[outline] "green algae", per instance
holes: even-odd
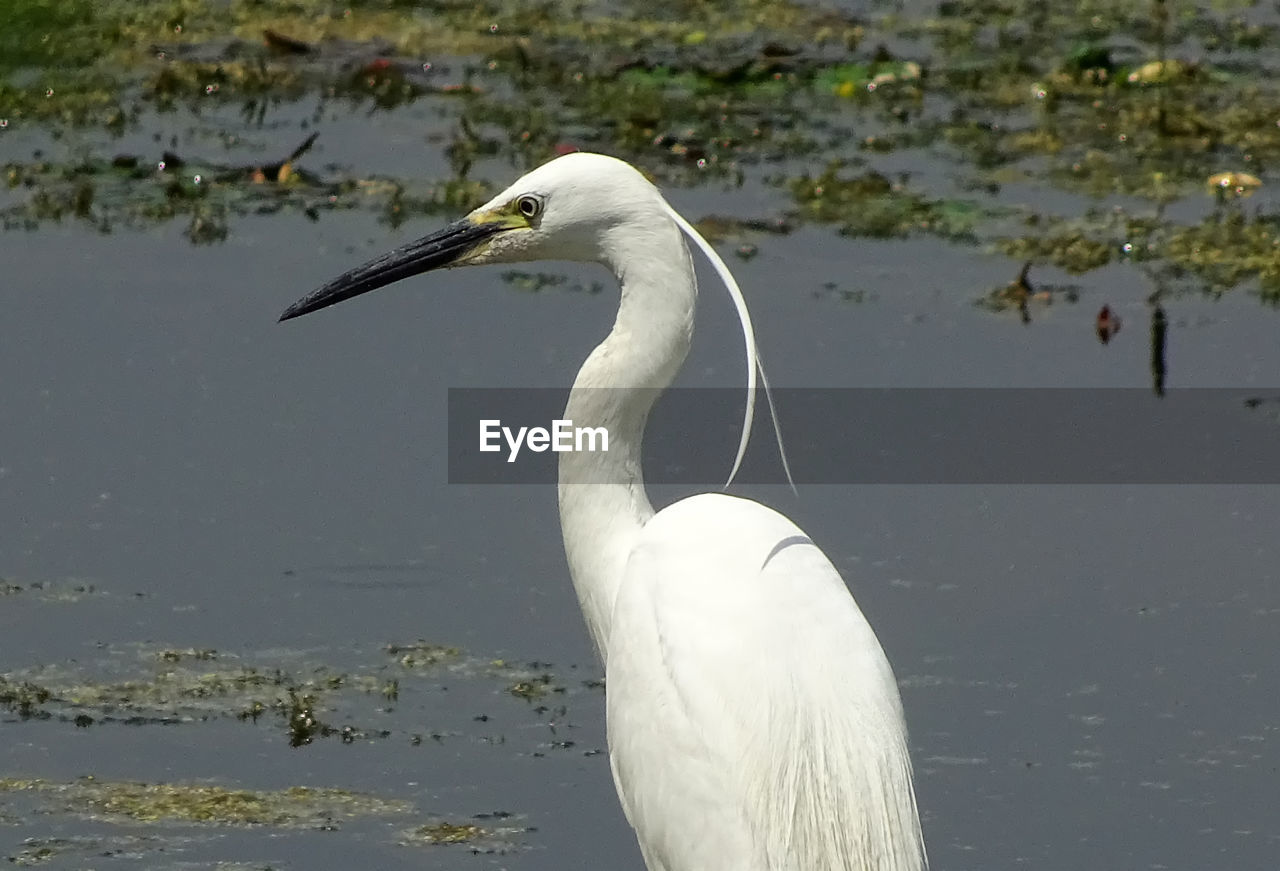
[[[970,238],[983,213],[981,207],[975,203],[957,200],[933,200],[909,189],[906,184],[892,180],[879,172],[867,171],[854,175],[843,174],[841,162],[833,162],[818,176],[811,178],[803,176],[790,182],[791,195],[798,205],[800,217],[838,224],[843,235],[889,238],[925,233],[952,239]]]
[[[480,678],[495,680],[505,687],[506,693],[529,702],[550,694],[563,694],[569,691],[568,687],[559,681],[551,671],[552,665],[543,661],[513,662],[503,659],[491,659],[465,654],[458,648],[420,641],[412,643],[387,645],[385,652],[395,660],[397,666],[411,673],[425,670],[447,675],[471,679]],[[557,287],[568,282],[556,282]]]
[[[446,822],[441,822],[422,826],[411,832],[410,839],[426,844],[433,845],[467,843],[484,837],[487,833],[482,827],[474,824],[462,824]]]
[[[419,11],[371,0],[336,5],[320,0],[296,0],[283,8],[242,0],[223,5],[170,0],[89,4],[80,0],[55,14],[41,0],[20,0],[7,37],[15,46],[40,46],[19,56],[16,65],[60,70],[37,84],[11,76],[0,87],[0,105],[11,120],[52,120],[68,123],[100,123],[107,107],[128,115],[118,94],[142,79],[144,93],[182,91],[166,65],[214,52],[197,76],[191,68],[176,75],[193,97],[211,93],[203,87],[216,81],[223,100],[283,87],[286,92],[304,78],[312,86],[327,85],[349,72],[350,53],[327,50],[361,44],[371,50],[368,61],[407,57],[502,55],[553,47],[557,54],[567,47],[607,46],[620,52],[658,43],[701,49],[766,30],[785,37],[822,42],[857,41],[854,23],[795,3],[754,0],[732,4],[688,4],[679,16],[655,14],[640,4],[624,4],[623,15],[603,4],[580,2],[428,2]],[[70,76],[70,71],[88,71],[90,75]],[[296,77],[291,83],[271,76]],[[208,73],[217,73],[223,80],[210,80]]]
[[[236,825],[267,825],[284,828],[309,827],[332,821],[375,815],[379,816],[408,814],[412,809],[411,803],[337,789],[297,787],[274,791],[233,789],[208,784],[180,784],[104,781],[88,776],[67,784],[36,779],[0,778],[0,793],[20,792],[39,795],[52,808],[89,817],[127,819],[142,822],[172,821]]]
[[[1000,240],[996,247],[1004,254],[1014,259],[1030,260],[1037,263],[1049,263],[1059,267],[1072,274],[1082,274],[1106,265],[1116,257],[1119,248],[1113,243],[1092,237],[1087,229],[1064,227],[1042,235],[1016,237]]]
[[[69,722],[81,727],[112,723],[135,726],[192,723],[227,717],[254,722],[264,719],[281,725],[293,746],[303,746],[318,737],[340,736],[349,741],[357,737],[387,737],[381,730],[329,725],[317,715],[331,695],[346,692],[364,695],[385,694],[386,681],[376,675],[337,673],[319,665],[303,673],[247,665],[208,649],[187,648],[140,651],[139,659],[152,661],[151,668],[139,668],[130,677],[95,679],[74,668],[48,666],[0,675],[0,708],[13,712],[18,718]]]
[[[28,719],[41,713],[44,705],[54,698],[54,693],[47,688],[33,682],[24,680],[12,682],[0,678],[0,706],[14,711],[23,719]]]
[[[512,824],[514,815],[504,811],[496,811],[490,813],[478,814],[469,822],[438,820],[413,828],[402,833],[401,843],[406,845],[434,847],[449,846],[462,846],[474,854],[504,854],[520,848],[519,837],[534,829]]]
[[[1254,21],[1248,0],[1203,4],[1162,0],[1116,6],[1093,0],[1069,7],[1026,0],[945,0],[929,15],[907,18],[887,7],[856,16],[792,2],[590,2],[583,0],[394,3],[299,0],[282,7],[240,0],[225,4],[156,0],[58,6],[23,0],[4,40],[15,48],[0,65],[0,127],[99,128],[115,133],[152,124],[155,113],[239,111],[248,124],[261,124],[284,103],[316,102],[313,124],[334,113],[383,111],[427,100],[442,118],[450,174],[434,179],[374,178],[297,161],[288,177],[257,176],[223,157],[183,156],[183,168],[159,170],[164,154],[126,155],[132,166],[115,165],[110,154],[10,162],[5,168],[13,201],[0,216],[8,230],[72,220],[108,232],[183,220],[192,244],[217,244],[246,216],[294,212],[316,219],[332,209],[369,209],[393,226],[425,214],[464,212],[492,194],[496,184],[474,174],[484,160],[527,168],[573,146],[607,151],[631,160],[663,185],[740,184],[775,164],[788,167],[765,178],[791,198],[786,221],[830,224],[847,236],[885,238],[924,234],[1082,273],[1108,265],[1150,262],[1215,292],[1244,285],[1274,296],[1274,268],[1268,259],[1276,214],[1260,210],[1238,228],[1168,218],[1170,203],[1201,203],[1207,181],[1226,173],[1265,179],[1280,157],[1280,86],[1265,71],[1278,28]],[[1146,202],[1160,230],[1144,233],[1141,257],[1122,249],[1130,240],[1091,228],[1084,213],[1043,215],[1031,204],[1041,191],[1062,191],[1100,202],[1123,196]],[[908,150],[947,166],[965,197],[939,194],[879,165],[881,159]],[[557,277],[529,274],[509,279],[520,290],[558,286]],[[1008,217],[1019,212],[1045,220],[1025,233],[1009,233]],[[739,247],[750,257],[756,230],[738,228]],[[1003,192],[1017,184],[1023,203]],[[913,46],[898,56],[885,44]]]
[[[19,849],[7,855],[8,861],[18,867],[38,867],[45,866],[63,857],[80,857],[79,864],[96,857],[125,860],[137,860],[153,852],[157,852],[181,842],[181,839],[133,835],[108,835],[93,837],[80,835],[69,837],[40,837],[24,838]],[[230,869],[235,866],[224,865],[218,867]]]
[[[0,210],[0,227],[33,230],[46,222],[76,221],[103,233],[139,228],[180,218],[187,221],[185,234],[194,245],[224,240],[230,218],[292,212],[316,219],[322,211],[372,207],[394,226],[415,215],[449,213],[477,206],[489,193],[484,183],[447,180],[438,184],[403,184],[393,179],[343,176],[323,178],[295,166],[305,147],[300,147],[291,158],[255,165],[235,165],[165,152],[153,158],[123,153],[108,159],[88,159],[65,163],[45,161],[9,163],[0,168],[8,188],[29,194],[21,202]]]
[[[421,641],[385,645],[389,662],[341,671],[320,663],[295,662],[292,667],[254,665],[236,655],[207,648],[138,646],[132,659],[118,655],[97,666],[111,665],[111,677],[81,667],[51,665],[0,674],[0,709],[19,719],[68,723],[83,728],[116,725],[134,726],[195,724],[224,718],[278,729],[291,747],[304,747],[323,739],[336,739],[345,744],[393,738],[395,731],[373,724],[381,711],[398,703],[403,690],[433,691],[439,681],[450,679],[491,681],[493,694],[534,702],[550,695],[564,695],[574,690],[556,678],[549,663],[534,661],[523,663],[468,655],[457,647]],[[421,733],[413,732],[412,743],[420,743]]]
[[[14,711],[23,718],[72,720],[81,715],[91,713],[99,720],[133,723],[193,721],[235,712],[258,696],[266,699],[265,707],[280,708],[283,704],[278,694],[285,694],[292,678],[282,672],[259,672],[251,668],[228,668],[216,671],[195,671],[187,669],[164,669],[143,677],[126,680],[91,681],[70,670],[48,667],[21,674],[0,675],[0,705]]]
[[[1280,215],[1265,213],[1247,215],[1239,210],[1232,210],[1223,216],[1212,216],[1198,224],[1173,230],[1163,245],[1163,253],[1173,269],[1196,278],[1214,293],[1246,283],[1256,284],[1260,298],[1271,305],[1280,305]]]
[[[197,838],[175,832],[171,826],[272,828],[283,832],[309,829],[332,830],[346,822],[368,819],[402,824],[417,811],[411,802],[342,789],[295,786],[274,790],[236,789],[210,783],[154,783],[104,780],[90,775],[68,782],[31,778],[0,778],[0,803],[7,796],[22,796],[33,800],[38,812],[134,826],[132,833],[29,838],[7,860],[17,867],[37,867],[63,857],[136,860],[150,853],[163,853]],[[507,853],[521,848],[521,836],[532,830],[508,823],[514,815],[502,811],[476,815],[471,821],[436,818],[403,832],[397,843],[409,847],[462,846],[474,853]],[[271,865],[218,863],[219,869],[269,869]]]
[[[1118,207],[1104,212],[1094,212],[1081,219],[1036,218],[1036,230],[1025,235],[998,238],[994,244],[1003,253],[1011,257],[1055,265],[1072,274],[1082,274],[1115,262],[1138,265],[1167,290],[1191,290],[1216,294],[1242,285],[1254,288],[1262,302],[1280,304],[1280,216],[1264,210],[1249,211],[1239,204],[1227,203],[1195,224],[1185,225],[1164,221],[1159,210],[1135,213]]]
[[[442,663],[457,661],[462,654],[461,649],[455,646],[439,644],[420,640],[416,642],[404,644],[390,644],[385,647],[385,652],[396,660],[400,666],[409,669],[437,666]]]
[[[596,280],[585,285],[579,282],[571,282],[568,277],[562,274],[543,272],[532,272],[520,270],[507,270],[500,275],[504,282],[515,289],[529,293],[538,293],[548,289],[556,289],[573,293],[598,294],[603,292],[605,286]]]
[[[514,696],[530,701],[541,698],[551,692],[564,692],[565,688],[552,684],[553,679],[550,674],[541,674],[529,678],[517,681],[509,686],[507,691]]]

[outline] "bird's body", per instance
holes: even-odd
[[[893,674],[876,638],[832,564],[792,521],[759,503],[722,494],[702,494],[664,508],[646,524],[630,556],[613,612],[607,687],[609,753],[618,790],[652,871],[715,869],[750,871],[902,871],[923,867],[901,707]]]
[[[611,434],[608,452],[560,453],[559,507],[568,565],[586,622],[606,670],[609,755],[618,793],[650,871],[919,871],[925,864],[900,698],[884,651],[832,564],[792,521],[759,503],[722,494],[694,495],[654,513],[644,487],[640,452],[649,409],[679,371],[690,344],[697,290],[691,259],[680,230],[693,233],[648,181],[626,163],[597,155],[571,154],[536,169],[457,225],[352,271],[287,310],[285,317],[306,313],[417,272],[445,265],[554,258],[598,261],[613,271],[622,289],[615,327],[582,365],[564,415],[578,426],[606,426]],[[744,320],[752,384],[755,370],[754,339],[737,287],[716,257]]]

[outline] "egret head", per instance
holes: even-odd
[[[458,266],[549,259],[608,262],[615,229],[626,224],[628,232],[642,233],[657,226],[670,230],[669,208],[655,187],[626,162],[598,154],[574,153],[552,160],[522,177],[506,190],[455,223],[345,273],[287,308],[280,321],[306,314],[425,271]]]
[[[746,350],[747,396],[742,433],[730,483],[746,451],[754,412],[754,392],[759,372],[772,411],[772,400],[758,357],[752,323],[743,294],[728,267],[702,235],[664,200],[658,190],[635,168],[615,158],[591,153],[571,153],[540,166],[461,220],[347,272],[291,305],[280,317],[281,322],[304,315],[408,277],[436,269],[467,265],[552,259],[601,262],[612,267],[621,279],[629,259],[633,265],[667,255],[681,232],[701,250],[725,285],[740,318]],[[791,477],[774,414],[774,428],[788,481]],[[689,285],[695,287],[690,265]]]

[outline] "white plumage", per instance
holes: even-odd
[[[650,871],[921,871],[925,863],[901,703],[891,668],[875,635],[829,560],[790,519],[756,502],[721,494],[690,496],[654,514],[645,491],[640,454],[645,422],[658,393],[672,383],[691,342],[697,287],[683,231],[709,256],[736,302],[746,336],[749,387],[756,383],[755,340],[743,298],[722,260],[633,167],[606,156],[573,153],[537,168],[459,223],[346,274],[285,311],[287,319],[439,266],[549,259],[596,261],[613,271],[622,289],[615,326],[579,371],[565,414],[577,426],[608,426],[610,451],[560,454],[559,506],[567,559],[586,623],[606,668],[609,755],[618,793]]]
[[[618,790],[651,869],[773,869],[902,871],[921,868],[921,845],[900,703],[893,674],[876,638],[831,563],[792,521],[757,502],[709,493],[684,499],[659,512],[645,525],[623,575],[611,629],[607,696],[609,749]]]

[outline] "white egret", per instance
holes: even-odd
[[[285,310],[283,321],[437,267],[552,259],[598,262],[613,271],[622,288],[616,324],[579,370],[564,417],[582,426],[607,426],[612,438],[607,452],[559,453],[559,512],[570,573],[590,633],[605,667],[608,748],[617,792],[651,871],[917,871],[926,865],[900,696],[883,649],[832,563],[792,521],[757,502],[720,493],[691,496],[654,513],[640,471],[646,417],[658,392],[671,384],[690,347],[697,290],[692,261],[682,231],[707,254],[735,300],[746,336],[749,386],[756,382],[755,340],[743,297],[723,261],[635,168],[611,157],[574,152],[537,168],[455,224],[350,271]],[[751,417],[750,391],[740,461]]]

